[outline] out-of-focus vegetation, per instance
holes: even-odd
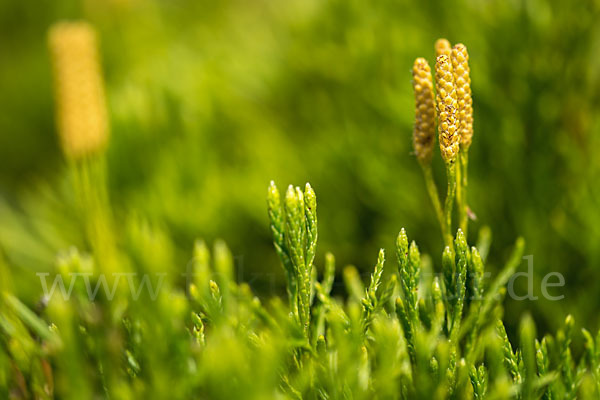
[[[355,263],[361,271],[368,272],[378,246],[392,247],[398,227],[404,226],[436,262],[442,244],[415,158],[410,156],[414,105],[409,73],[414,58],[424,56],[433,61],[432,42],[441,35],[469,46],[475,117],[475,137],[471,148],[469,203],[480,220],[493,227],[494,236],[489,268],[495,272],[517,234],[527,238],[526,254],[534,255],[535,289],[546,272],[557,271],[565,275],[564,301],[508,302],[507,325],[514,327],[524,309],[530,309],[543,330],[557,330],[568,311],[596,329],[600,268],[600,159],[594,154],[600,143],[600,4],[596,1],[381,2],[347,1],[184,1],[88,0],[80,2],[1,2],[0,69],[0,248],[18,296],[32,306],[40,297],[38,272],[55,271],[56,254],[74,245],[85,250],[65,162],[57,146],[46,35],[50,24],[61,19],[87,19],[99,30],[112,134],[107,159],[110,198],[118,225],[119,245],[133,249],[142,239],[160,250],[160,257],[152,261],[174,271],[184,270],[195,238],[226,238],[241,277],[262,294],[283,293],[284,279],[271,243],[264,198],[264,186],[272,179],[283,182],[311,181],[320,197],[321,234],[318,260],[326,249],[335,252],[339,264]],[[442,161],[436,155],[434,165],[437,181],[444,180]],[[481,225],[476,220],[471,229],[475,236]]]

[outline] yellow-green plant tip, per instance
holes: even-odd
[[[199,239],[195,241],[194,246],[194,260],[202,263],[207,264],[209,263],[210,255],[208,248],[205,241],[203,239]]]
[[[408,238],[406,232],[404,228],[402,228],[397,237],[396,244],[396,249],[398,260],[401,265],[406,263],[408,256],[409,245]]]
[[[417,58],[414,63],[412,72],[413,78],[413,87],[415,99],[415,119],[413,133],[413,148],[416,156],[421,164],[428,164],[431,162],[432,152],[435,140],[435,106],[432,75],[428,62],[423,58]]]
[[[473,133],[473,114],[470,73],[469,62],[469,57],[466,46],[459,43],[452,48],[452,67],[456,88],[456,95],[458,103],[458,117],[460,129],[461,146],[466,152],[471,145]]]
[[[572,315],[570,313],[565,319],[565,324],[568,328],[572,328],[574,324],[574,319]]]
[[[104,86],[99,59],[97,37],[94,29],[88,22],[78,21],[76,22],[60,22],[52,25],[48,33],[48,41],[53,69],[57,127],[63,152],[68,159],[79,159],[101,151],[107,146],[109,131]]]
[[[439,279],[436,275],[436,277],[434,277],[432,284],[432,290],[434,297],[434,298],[439,296],[440,299],[441,297],[441,289],[439,281]]]
[[[306,225],[307,236],[306,249],[306,262],[310,269],[310,267],[313,263],[316,251],[316,246],[318,237],[317,218],[317,204],[316,195],[310,184],[306,182],[304,193],[304,201]]]
[[[335,257],[332,252],[327,252],[325,256],[326,260],[326,265],[335,265]]]
[[[436,65],[436,82],[437,96],[436,101],[438,120],[438,125],[439,143],[442,157],[446,163],[452,163],[456,160],[460,147],[460,134],[458,128],[459,121],[457,117],[458,105],[456,94],[456,89],[450,58],[445,55],[441,55],[437,58]]]
[[[409,250],[409,258],[411,262],[415,262],[419,261],[420,263],[420,253],[418,247],[418,246],[414,240],[411,243]]]
[[[459,248],[467,248],[467,245],[466,238],[463,231],[459,228],[457,231],[455,242],[456,247]]]
[[[452,248],[450,246],[446,246],[443,251],[443,257],[450,258],[452,258],[453,254]]]
[[[206,288],[211,277],[210,258],[210,252],[204,240],[196,240],[194,247],[194,257],[192,267],[192,273],[193,279],[189,289],[190,293],[194,293],[194,297],[198,299],[200,295],[198,291],[198,287],[202,288]]]
[[[295,187],[296,194],[299,201],[304,202],[304,194],[300,187]]]
[[[295,209],[297,206],[297,198],[295,189],[293,185],[289,185],[286,194],[285,200],[286,204],[286,208],[290,210]]]
[[[327,252],[325,256],[325,265],[323,277],[323,281],[322,286],[325,293],[329,294],[332,288],[334,282],[335,276],[335,257],[331,252]]]
[[[214,246],[214,260],[215,272],[217,273],[217,277],[222,285],[226,285],[228,282],[233,281],[233,258],[231,253],[229,249],[224,241],[219,239],[215,241]]]
[[[280,195],[277,187],[274,181],[271,181],[268,187],[267,198],[269,202],[269,203],[274,205],[279,203],[280,201]]]
[[[359,299],[363,294],[365,289],[363,283],[357,270],[355,266],[349,265],[343,268],[342,273],[345,285],[349,295],[355,299]]]
[[[471,257],[474,267],[479,268],[479,267],[483,268],[483,262],[481,258],[481,256],[477,248],[475,247],[471,247]]]
[[[385,253],[384,249],[380,249],[378,255],[378,259],[371,277],[369,286],[366,291],[365,296],[361,301],[363,306],[362,321],[362,326],[365,334],[371,323],[373,315],[382,305],[380,300],[381,294],[377,292],[380,285],[384,269]]]
[[[404,248],[408,248],[408,239],[407,234],[405,228],[401,228],[401,229],[397,238],[397,244],[401,246],[400,247]]]
[[[383,268],[385,260],[385,249],[379,249],[377,261],[374,272],[372,276],[371,283],[369,290],[375,293],[380,283],[383,272]]]
[[[307,182],[305,185],[305,193],[304,191],[305,197],[308,197],[310,194],[310,197],[314,198],[315,197],[315,193],[311,185]]]
[[[445,298],[447,302],[454,300],[455,284],[455,272],[456,274],[455,267],[454,254],[450,246],[446,246],[443,251],[442,256],[442,271],[444,279],[444,286],[446,295]]]

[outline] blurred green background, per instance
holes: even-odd
[[[480,227],[489,224],[494,234],[488,269],[498,271],[517,235],[525,236],[528,254],[534,255],[536,301],[507,301],[507,324],[516,323],[525,309],[531,309],[542,330],[557,328],[568,311],[590,328],[598,329],[600,299],[600,52],[600,1],[417,1],[300,0],[158,1],[124,0],[47,1],[35,2],[1,1],[0,6],[0,250],[13,271],[18,295],[34,303],[41,292],[35,272],[52,270],[56,253],[73,245],[82,246],[81,230],[74,212],[66,165],[59,148],[54,125],[52,87],[45,32],[52,23],[62,19],[86,19],[99,30],[111,125],[111,144],[107,155],[112,202],[123,247],[141,236],[166,248],[165,270],[184,271],[195,238],[225,238],[235,255],[240,276],[264,295],[283,292],[283,273],[271,244],[265,203],[266,187],[272,178],[283,191],[288,183],[312,182],[319,201],[319,267],[327,250],[334,251],[340,266],[351,263],[367,274],[372,269],[379,247],[385,247],[393,266],[393,242],[402,226],[438,267],[442,243],[416,159],[410,152],[414,110],[410,71],[415,57],[424,56],[433,64],[433,42],[439,37],[466,44],[469,50],[475,115],[475,137],[470,153],[469,203],[479,219],[470,226],[472,244]],[[566,288],[550,290],[553,295],[565,294],[565,300],[550,302],[541,299],[540,280],[551,270],[565,275]],[[441,192],[445,192],[443,166],[438,152],[433,165]],[[518,280],[518,293],[526,291],[525,280]]]

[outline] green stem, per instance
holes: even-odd
[[[458,223],[459,228],[463,229],[463,225],[466,213],[465,202],[462,181],[462,153],[460,153],[456,160],[456,199]]]
[[[456,179],[456,165],[454,161],[453,161],[446,164],[448,185],[447,194],[445,203],[446,231],[446,245],[452,249],[453,249],[452,226],[452,213],[453,205],[456,193],[456,188],[457,184]]]
[[[423,165],[422,164],[422,168],[426,185],[427,190],[430,198],[439,223],[443,239],[446,240],[446,224],[443,211],[439,197],[437,187],[433,178],[431,164]]]
[[[89,243],[102,272],[113,272],[115,251],[115,245],[112,232],[111,215],[106,184],[106,174],[104,160],[102,156],[96,158],[87,158],[75,161],[71,166],[74,178],[74,186],[79,200],[80,214]]]
[[[460,162],[459,167],[460,175],[462,179],[459,180],[459,185],[461,196],[461,201],[458,203],[460,208],[460,221],[459,225],[466,237],[467,237],[468,222],[467,203],[467,186],[468,182],[467,178],[468,164],[468,153],[465,149],[464,151],[460,152],[459,157]]]

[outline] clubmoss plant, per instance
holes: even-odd
[[[473,131],[473,111],[470,84],[470,71],[466,46],[459,44],[452,47],[448,39],[437,39],[435,44],[436,62],[436,85],[435,110],[429,103],[433,95],[433,86],[430,82],[430,71],[425,59],[421,58],[416,59],[413,68],[413,83],[416,106],[413,136],[413,147],[418,160],[423,169],[427,190],[432,201],[435,213],[439,221],[445,244],[452,249],[452,216],[454,203],[456,200],[458,213],[458,225],[466,237],[468,230],[468,218],[474,215],[468,207],[466,198],[468,159],[468,151],[472,141]],[[446,166],[448,184],[445,203],[442,209],[437,189],[431,173],[431,153],[429,145],[433,142],[431,133],[435,119],[436,111],[440,151]]]
[[[106,171],[104,153],[109,141],[109,126],[96,32],[89,23],[82,21],[66,21],[54,24],[48,31],[48,42],[53,70],[57,130],[63,152],[69,164],[75,190],[79,201],[81,218],[90,246],[94,248],[94,253],[101,269],[106,272],[115,272],[115,247],[111,224],[111,216],[106,185]]]
[[[195,242],[184,276],[170,277],[155,295],[143,294],[141,298],[120,291],[110,300],[108,295],[92,299],[86,291],[90,282],[74,281],[69,296],[39,294],[40,302],[28,302],[16,295],[8,266],[0,257],[0,398],[31,399],[136,398],[179,399],[523,399],[598,399],[600,395],[600,336],[583,329],[584,353],[572,352],[576,321],[569,315],[556,335],[539,336],[532,316],[524,316],[515,334],[503,323],[505,285],[521,263],[525,242],[519,238],[505,264],[491,281],[484,279],[491,236],[489,230],[481,229],[477,246],[471,246],[465,229],[452,230],[452,208],[457,175],[453,170],[468,147],[460,146],[462,117],[467,103],[462,94],[466,56],[458,45],[453,67],[448,42],[441,42],[436,70],[439,143],[448,172],[448,194],[441,224],[444,240],[437,257],[423,257],[415,241],[410,241],[406,230],[401,228],[396,241],[397,268],[385,264],[385,249],[380,249],[371,275],[364,283],[358,268],[347,265],[338,275],[334,254],[317,251],[318,230],[316,193],[310,185],[288,188],[283,198],[273,181],[267,189],[267,207],[273,243],[286,279],[287,303],[277,296],[258,298],[247,283],[236,281],[234,257],[224,241],[216,240],[212,249],[202,239]],[[153,236],[145,223],[130,229],[128,241],[107,252],[106,236],[91,236],[89,252],[73,248],[58,257],[54,272],[61,277],[72,275],[87,276],[99,265],[145,274],[157,271],[157,265],[174,265],[169,235],[161,231]],[[421,166],[431,163],[433,115],[430,71],[422,60],[416,61],[413,79],[417,103],[414,147]],[[98,193],[87,187],[106,186],[100,174],[88,174],[75,187],[90,196],[81,204],[91,216],[109,218],[109,213],[100,213]],[[102,156],[102,151],[77,158],[71,150],[64,153],[77,166],[88,165],[86,160]],[[91,226],[104,226],[111,235],[115,225],[95,219]]]

